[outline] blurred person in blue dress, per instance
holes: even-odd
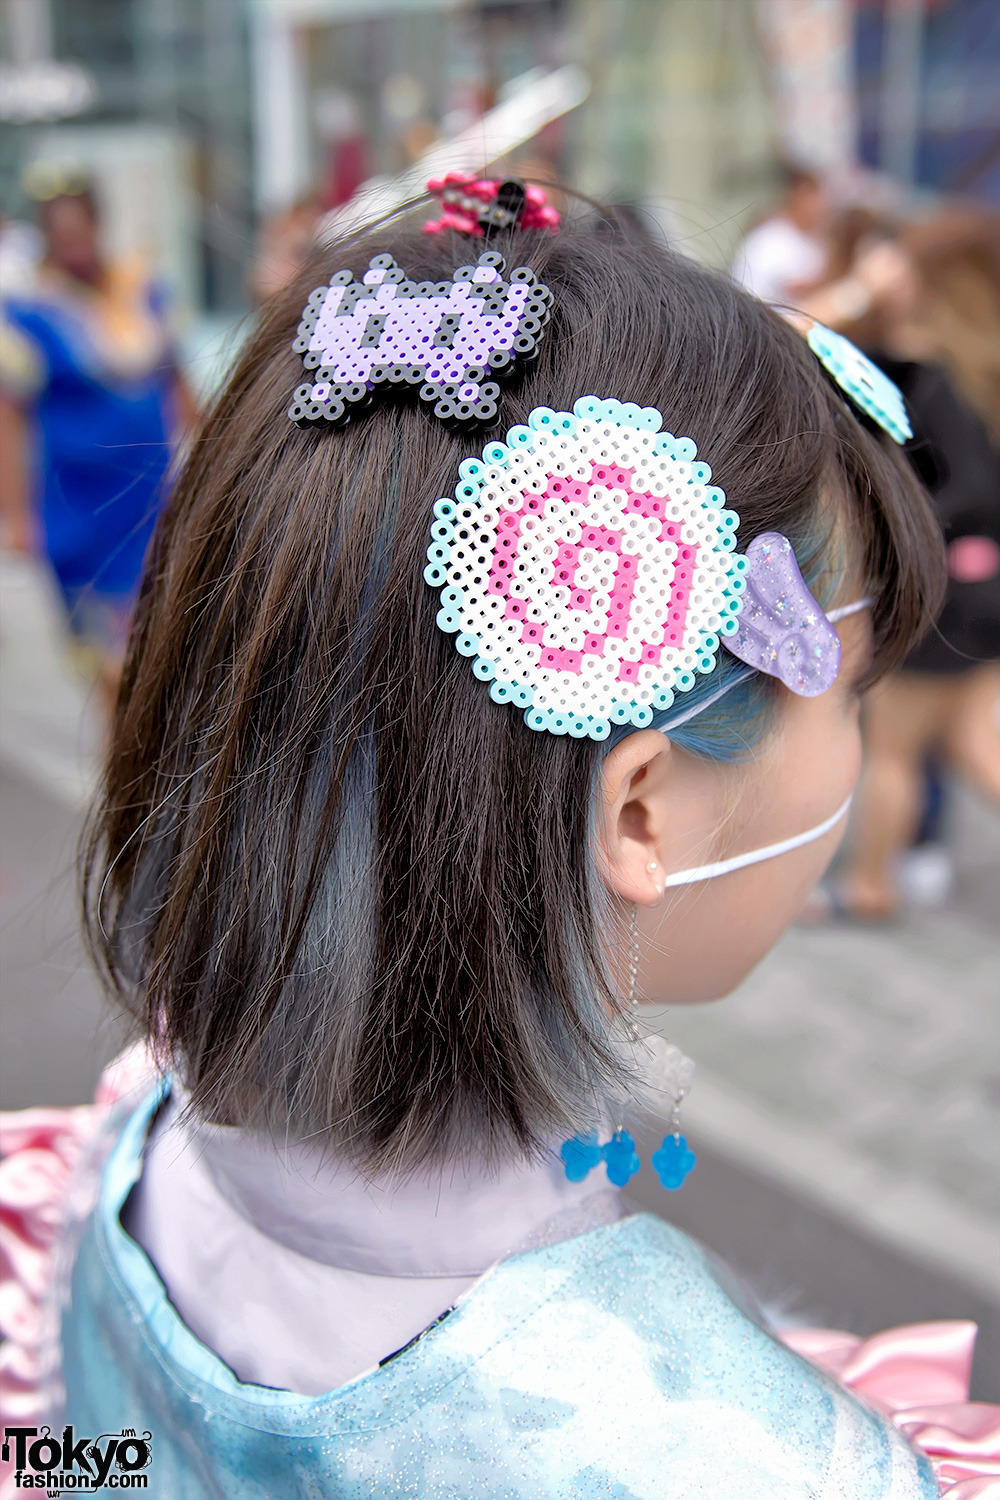
[[[195,411],[173,354],[165,293],[137,256],[112,260],[102,252],[99,208],[91,181],[79,171],[36,163],[25,183],[38,203],[44,251],[33,275],[5,288],[0,325],[0,485],[3,545],[15,551],[40,553],[53,571],[82,660],[109,697],[113,693],[141,568],[156,516],[164,497],[175,439]]]

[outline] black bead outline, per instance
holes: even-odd
[[[312,378],[297,388],[287,414],[291,422],[304,430],[323,422],[334,428],[344,428],[354,416],[370,408],[379,396],[416,391],[417,396],[447,428],[465,431],[491,427],[498,421],[502,381],[510,380],[536,358],[551,313],[552,293],[527,266],[518,266],[505,281],[483,284],[485,296],[506,298],[510,285],[531,282],[533,291],[520,317],[512,349],[490,352],[488,369],[470,365],[458,384],[473,380],[482,387],[477,402],[458,402],[456,382],[432,382],[426,378],[426,366],[375,366],[368,383],[335,382],[332,368],[320,364],[320,356],[308,347],[330,286],[350,287],[352,308],[360,298],[374,297],[376,289],[356,280],[351,269],[335,272],[328,284],[314,289],[307,301],[292,346]],[[386,252],[372,257],[367,268],[386,271],[384,279],[398,285],[397,297],[445,296],[454,282],[471,280],[477,267],[494,267],[502,278],[506,263],[499,253],[489,250],[479,256],[477,264],[455,267],[450,281],[414,283]],[[330,398],[325,402],[312,401],[309,394],[314,384],[325,378],[331,380]]]

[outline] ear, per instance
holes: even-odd
[[[664,734],[649,728],[631,734],[610,751],[603,763],[600,790],[601,805],[597,835],[599,865],[606,884],[626,902],[653,906],[663,894],[662,851],[667,829],[667,813],[672,775],[673,747]]]

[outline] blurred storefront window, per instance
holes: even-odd
[[[4,56],[20,78],[53,66],[76,66],[91,83],[90,96],[58,120],[39,103],[33,119],[30,106],[5,125],[0,153],[0,190],[5,218],[20,218],[29,212],[21,185],[26,166],[44,160],[78,164],[94,176],[112,251],[140,251],[166,275],[180,310],[232,311],[245,304],[245,267],[253,245],[252,118],[248,55],[248,19],[243,0],[6,0],[2,11]]]
[[[856,0],[855,66],[859,113],[858,153],[863,164],[887,173],[909,187],[974,198],[1000,208],[1000,9],[995,0]]]
[[[574,181],[599,198],[631,202],[646,209],[668,235],[694,256],[718,264],[726,263],[739,234],[739,223],[748,203],[767,196],[772,186],[776,133],[766,68],[759,45],[754,0],[575,0],[573,29],[576,58],[591,73],[592,95],[587,107],[572,122]]]
[[[994,0],[0,0],[4,126],[0,155],[0,196],[6,220],[31,217],[20,185],[26,165],[53,156],[87,167],[97,179],[113,250],[141,250],[167,276],[180,309],[230,319],[258,295],[251,268],[261,225],[281,215],[306,216],[342,205],[361,183],[389,179],[414,164],[432,143],[457,136],[527,78],[573,63],[586,75],[587,101],[546,125],[515,160],[536,175],[563,180],[599,198],[631,204],[698,258],[726,265],[742,230],[772,206],[779,156],[849,178],[859,165],[894,177],[904,191],[930,190],[1000,201],[1000,96],[994,84],[1000,60],[1000,10]]]

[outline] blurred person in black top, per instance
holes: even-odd
[[[932,497],[947,545],[950,588],[936,626],[906,660],[903,670],[883,680],[868,696],[865,707],[865,771],[856,797],[855,831],[832,898],[843,914],[874,921],[892,918],[900,905],[898,866],[925,818],[927,765],[955,772],[1000,805],[1000,452],[990,433],[1000,433],[1000,392],[987,350],[1000,365],[1000,228],[988,218],[948,214],[901,235],[858,209],[844,216],[831,237],[831,281],[807,299],[803,311],[840,330],[861,346],[904,392],[914,433],[906,451]]]

